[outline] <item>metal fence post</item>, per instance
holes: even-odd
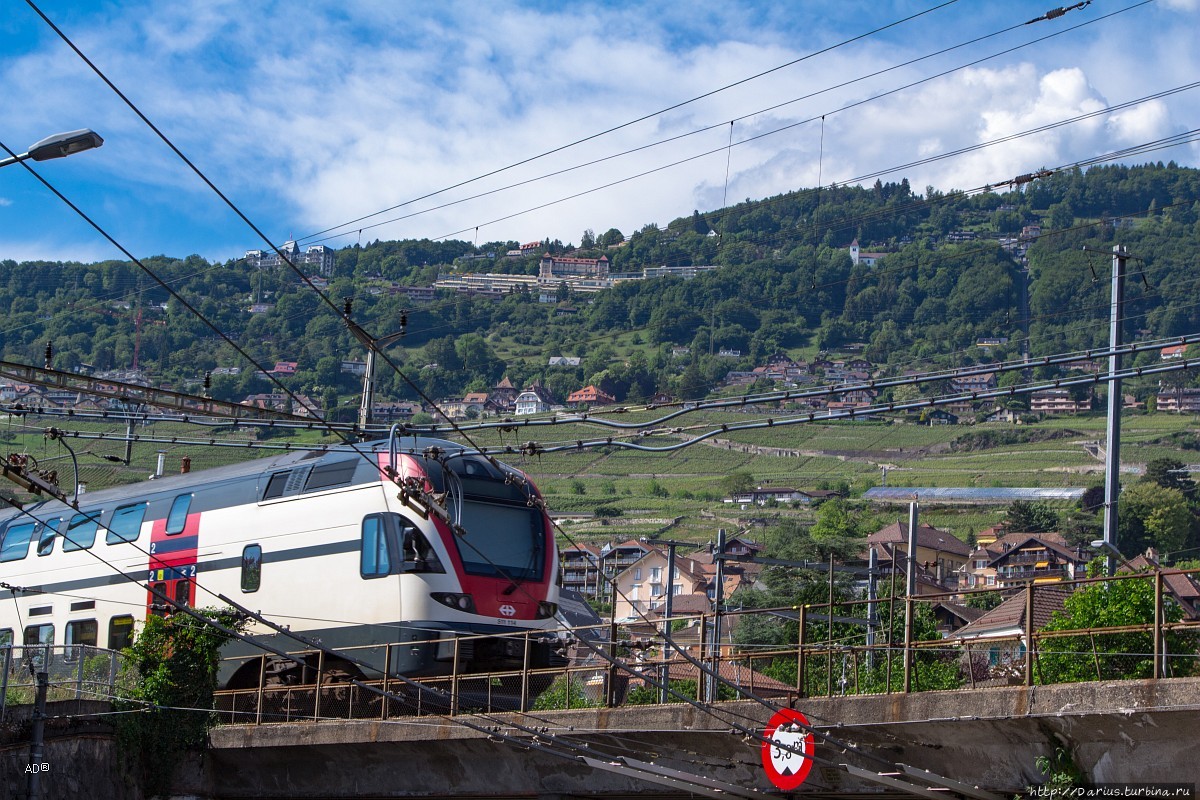
[[[320,721],[321,699],[322,681],[324,666],[324,650],[318,651],[317,673],[315,681],[314,702],[314,708],[313,713],[314,721]]]
[[[8,678],[11,666],[13,645],[9,644],[3,647],[4,654],[2,662],[3,672],[0,676],[0,722],[4,719],[6,712],[6,699],[8,684]]]
[[[531,652],[530,632],[526,632],[524,638],[524,648],[520,695],[520,710],[525,712],[528,708],[529,702],[529,675]]]
[[[1156,568],[1154,575],[1154,620],[1153,643],[1153,667],[1152,678],[1166,677],[1166,664],[1163,631],[1163,593],[1164,583],[1162,571]]]
[[[1026,655],[1024,671],[1024,686],[1033,686],[1033,661],[1035,651],[1033,637],[1034,593],[1034,585],[1031,580],[1027,588],[1024,631],[1026,651]]]
[[[614,613],[609,622],[609,638],[608,649],[609,663],[606,674],[605,695],[605,706],[611,708],[617,706],[617,692],[616,681],[618,670],[616,661],[617,651],[617,634],[618,630]]]
[[[85,659],[85,651],[81,645],[76,651],[78,658],[78,666],[76,672],[76,685],[75,700],[81,699],[84,673]]]
[[[908,694],[911,690],[913,661],[912,654],[913,617],[914,611],[913,600],[912,596],[905,596],[905,603],[906,608],[905,621],[904,649],[903,670],[903,692]]]
[[[383,691],[381,713],[381,719],[387,720],[389,715],[390,700],[389,683],[391,667],[391,659],[393,648],[392,644],[385,645],[385,659],[383,683],[382,685]]]
[[[256,709],[255,724],[257,725],[261,724],[263,709],[264,693],[266,662],[266,656],[260,657],[260,670],[258,684]]]
[[[797,666],[797,693],[799,698],[806,698],[805,673],[805,656],[804,652],[805,644],[805,634],[807,611],[807,605],[801,605],[798,612],[799,624]]]
[[[459,636],[455,635],[452,659],[451,692],[451,703],[450,714],[454,715],[458,713],[459,699],[459,666],[460,644]]]

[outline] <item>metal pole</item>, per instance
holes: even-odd
[[[834,560],[832,551],[829,558],[828,573],[828,586],[826,660],[826,697],[832,697],[832,668],[833,648],[834,586]]]
[[[867,652],[866,657],[868,671],[874,667],[874,653],[873,649],[876,642],[877,612],[877,581],[878,559],[876,548],[871,547],[869,551],[868,570],[868,596],[866,638]]]
[[[364,428],[371,424],[371,414],[373,399],[374,376],[376,353],[374,346],[368,346],[368,348],[359,415],[359,425]]]
[[[128,421],[127,426],[127,434],[125,444],[124,466],[130,466],[132,458],[133,439],[135,431],[135,420],[132,416]]]
[[[325,653],[322,649],[318,654],[317,672],[315,678],[314,703],[314,710],[313,714],[315,722],[319,722],[320,718],[322,682],[324,667],[324,657]]]
[[[1165,662],[1165,651],[1163,633],[1163,623],[1164,619],[1163,610],[1163,576],[1161,570],[1156,569],[1154,576],[1154,592],[1155,596],[1154,617],[1153,648],[1153,661],[1154,665],[1152,677],[1157,678],[1166,677]]]
[[[665,704],[669,701],[668,694],[669,672],[668,652],[669,646],[667,642],[671,632],[673,610],[672,605],[673,578],[675,566],[676,543],[672,540],[668,545],[668,554],[666,588],[666,596],[664,608],[664,619],[663,626],[664,642],[662,653],[664,664],[664,678],[660,694],[660,703]]]
[[[2,663],[3,673],[0,676],[0,722],[2,722],[6,713],[6,699],[8,683],[8,677],[11,665],[13,645],[11,643],[3,647],[4,653]]]
[[[48,683],[48,674],[45,670],[36,672],[37,684],[35,706],[32,718],[32,741],[30,750],[27,788],[29,800],[39,800],[41,796],[40,779],[40,771],[44,756],[44,727],[46,715],[46,706]],[[48,663],[50,656],[48,647],[45,658]]]
[[[1106,444],[1103,537],[1106,544],[1106,573],[1110,576],[1114,575],[1117,563],[1114,555],[1116,551],[1118,519],[1118,497],[1120,489],[1120,415],[1123,399],[1120,380],[1116,376],[1120,368],[1120,355],[1114,352],[1109,356],[1109,367]],[[1126,252],[1122,245],[1114,245],[1113,252],[1111,287],[1110,332],[1109,340],[1110,348],[1118,348],[1122,342],[1122,329]]]
[[[918,519],[918,501],[914,498],[910,505],[907,553],[906,578],[905,625],[904,640],[904,692],[908,693],[911,689],[912,652],[911,645],[913,626],[914,606],[913,601],[916,591],[916,558]]]
[[[524,636],[524,646],[520,703],[520,709],[522,712],[528,710],[529,700],[529,674],[531,650],[530,634],[527,631]]]
[[[799,622],[798,645],[797,678],[797,693],[799,698],[806,698],[805,681],[805,658],[804,654],[805,640],[805,634],[807,611],[807,605],[800,605],[798,616]]]
[[[716,561],[716,580],[714,604],[714,627],[713,644],[715,657],[713,673],[708,677],[708,702],[715,702],[717,698],[718,676],[720,671],[721,647],[721,608],[723,601],[723,567],[726,542],[726,529],[718,529],[717,539],[715,551]]]
[[[905,630],[904,634],[905,644],[903,666],[903,693],[911,692],[913,661],[912,657],[911,640],[913,628],[914,599],[910,596],[905,598]]]
[[[384,696],[382,697],[381,712],[381,719],[388,720],[389,708],[390,704],[389,683],[391,668],[391,661],[393,648],[393,644],[385,644],[385,660],[383,682],[383,688]]]
[[[885,693],[890,695],[893,664],[894,627],[895,617],[895,592],[897,576],[897,559],[895,545],[891,552],[891,561],[889,595],[889,621],[887,635]]]
[[[456,634],[454,640],[451,685],[451,705],[450,712],[451,716],[458,714],[459,700],[459,654],[460,640]]]
[[[609,640],[608,651],[609,659],[608,676],[606,690],[606,706],[611,708],[616,706],[616,688],[615,684],[617,673],[616,650],[617,628],[615,617],[615,611],[610,611]]]
[[[1034,585],[1031,579],[1027,589],[1024,632],[1026,645],[1026,657],[1024,675],[1024,682],[1026,686],[1033,686],[1033,663],[1034,653],[1033,630],[1034,594]]]
[[[261,724],[262,720],[265,680],[266,656],[260,657],[260,668],[257,691],[257,698],[255,722],[256,725]]]

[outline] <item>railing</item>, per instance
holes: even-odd
[[[298,684],[274,678],[263,657],[244,658],[226,666],[226,673],[250,663],[240,674],[258,674],[256,686],[218,692],[217,708],[223,721],[252,724],[336,718],[388,718],[416,715],[605,707],[691,700],[706,703],[752,695],[783,704],[800,697],[911,692],[1130,678],[1165,678],[1200,674],[1200,618],[1171,597],[1164,576],[1183,573],[1171,571],[1001,589],[1014,612],[1006,629],[965,631],[946,636],[935,631],[934,608],[943,601],[996,592],[995,587],[952,594],[834,601],[797,607],[736,610],[671,619],[674,640],[685,654],[663,646],[662,627],[606,625],[608,636],[594,644],[599,652],[575,643],[576,656],[557,667],[477,674],[456,668],[473,645],[471,636],[453,640],[453,654],[447,654],[448,675],[417,679],[394,676],[391,667],[394,645],[340,650],[351,659],[372,664],[375,672],[357,684],[349,681],[344,662],[332,673],[322,652],[295,652],[311,665],[312,678]],[[1039,630],[1050,605],[1060,605],[1072,589],[1081,613],[1098,624],[1065,629],[1065,618]],[[525,665],[541,633],[512,635],[524,641]],[[719,648],[713,644],[714,631],[722,631]]]
[[[88,699],[112,700],[136,683],[137,676],[129,667],[122,653],[86,645],[1,645],[0,651],[0,720],[9,706],[34,703],[37,685],[36,674],[45,671],[48,676],[47,700]]]

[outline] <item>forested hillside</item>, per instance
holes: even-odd
[[[1193,300],[1200,243],[1200,171],[1160,163],[1137,167],[1111,166],[1053,174],[1016,187],[978,192],[914,191],[906,182],[800,191],[705,213],[684,214],[664,227],[649,225],[633,233],[584,231],[578,247],[549,239],[538,252],[609,258],[613,272],[633,272],[648,266],[713,264],[722,267],[690,279],[667,277],[622,283],[609,290],[546,304],[523,292],[499,300],[444,294],[429,304],[416,305],[394,287],[423,286],[452,271],[537,273],[537,257],[504,259],[517,242],[383,241],[341,249],[326,292],[339,310],[344,298],[353,297],[355,318],[377,336],[395,331],[402,310],[409,310],[409,336],[389,354],[433,398],[489,387],[506,374],[518,387],[538,378],[560,396],[587,383],[602,385],[620,400],[645,398],[660,390],[685,398],[706,394],[732,369],[747,369],[778,349],[805,356],[851,348],[893,371],[963,364],[1016,355],[1025,337],[1024,286],[1028,285],[1028,347],[1035,356],[1101,345],[1107,336],[1109,258],[1082,250],[1124,243],[1141,261],[1130,262],[1128,336],[1167,337],[1200,330],[1200,307]],[[0,351],[7,360],[41,365],[45,344],[53,340],[55,368],[106,370],[138,364],[154,381],[184,389],[218,366],[242,366],[241,375],[215,375],[214,394],[227,400],[270,389],[217,335],[132,264],[115,261],[92,264],[0,261]],[[289,272],[255,271],[239,260],[216,264],[197,257],[155,256],[144,263],[265,366],[284,360],[299,362],[292,386],[328,403],[353,397],[358,380],[339,371],[341,360],[364,357],[337,314]],[[999,241],[1040,223],[1041,235],[1027,245],[1028,269]],[[852,264],[847,248],[853,240],[884,257],[872,266]],[[415,396],[396,376],[384,374],[380,394],[399,399]],[[581,356],[579,367],[548,367],[547,357]],[[980,338],[1008,339],[986,355],[975,345]],[[740,360],[715,355],[720,348],[742,351]],[[691,349],[685,358],[670,353],[683,345]]]

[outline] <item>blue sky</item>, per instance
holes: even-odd
[[[577,243],[584,228],[632,230],[733,202],[855,177],[1111,106],[1200,80],[1200,0],[1096,0],[1088,7],[837,89],[828,87],[1022,23],[1065,1],[958,0],[908,22],[653,118],[425,200],[411,201],[754,75],[940,4],[936,2],[717,2],[659,3],[441,2],[84,2],[40,0],[40,8],[272,239],[302,238],[393,205],[402,208],[306,241],[341,247],[362,240],[449,236],[478,241],[556,238]],[[264,243],[218,200],[21,0],[7,0],[0,22],[0,74],[6,93],[0,140],[17,153],[49,133],[91,126],[107,140],[103,149],[34,166],[134,254],[236,258]],[[1073,125],[887,176],[922,188],[972,188],[1174,134],[1200,126],[1200,88]],[[0,259],[103,260],[122,256],[17,165],[0,170]],[[846,111],[843,106],[1094,19],[1094,23]],[[541,176],[711,126],[705,132],[548,178]],[[1200,150],[1193,145],[1157,152],[1152,158],[1198,165]],[[733,119],[733,142],[767,134],[726,151]],[[561,202],[553,201],[619,181],[616,185]],[[760,110],[809,95],[772,111]]]

